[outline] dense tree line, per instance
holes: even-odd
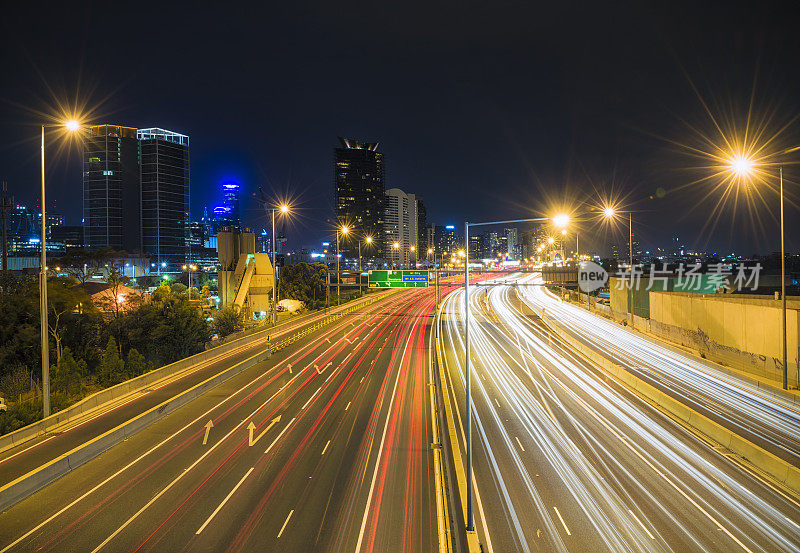
[[[51,399],[53,410],[61,409],[92,392],[202,351],[210,338],[210,328],[195,305],[191,305],[184,285],[162,286],[151,295],[150,301],[131,302],[123,309],[99,309],[81,287],[78,279],[67,277],[51,277],[48,281],[48,308],[51,368]],[[0,393],[11,406],[7,414],[0,414],[0,434],[37,420],[41,412],[41,400],[35,398],[41,389],[41,360],[39,326],[39,294],[37,277],[32,276],[1,275],[0,280]]]

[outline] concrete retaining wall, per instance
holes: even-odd
[[[760,377],[780,382],[782,378],[781,301],[761,296],[651,292],[651,316],[650,331],[659,336],[701,352],[708,358]],[[790,297],[787,307],[787,344],[789,384],[796,384],[798,367],[800,336],[800,302]]]

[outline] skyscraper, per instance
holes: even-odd
[[[222,183],[223,205],[229,208],[230,217],[231,217],[237,227],[241,226],[239,201],[240,195],[240,185],[235,182],[227,181]]]
[[[408,267],[420,257],[417,250],[418,238],[418,226],[417,197],[413,194],[407,194],[398,188],[393,188],[386,191],[384,226],[385,232],[385,242],[388,252],[387,257],[394,264],[404,267]],[[393,247],[396,242],[399,248]]]
[[[385,257],[384,228],[385,175],[383,155],[377,151],[378,143],[366,143],[340,137],[341,147],[334,150],[335,165],[334,171],[335,214],[338,225],[349,225],[358,237],[371,236],[373,241],[368,255],[380,258]],[[356,240],[348,240],[341,245],[344,256],[352,258],[357,256]]]
[[[424,258],[427,254],[428,245],[427,234],[427,212],[421,196],[417,195],[416,197],[417,217],[417,233],[416,246],[418,255]]]
[[[84,240],[87,247],[93,249],[105,247],[133,252],[141,249],[139,147],[135,128],[104,124],[90,126],[83,147],[83,213],[85,232]]]
[[[136,134],[140,144],[141,158],[140,172],[141,176],[141,229],[142,251],[161,267],[165,262],[170,270],[178,270],[186,260],[187,244],[189,228],[189,195],[190,185],[189,162],[189,136],[158,128],[139,129]]]

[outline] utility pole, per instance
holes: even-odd
[[[13,197],[10,201],[7,195],[7,185],[6,181],[2,181],[2,199],[0,199],[0,210],[2,213],[2,260],[3,270],[5,274],[9,274],[8,263],[8,239],[7,232],[8,210],[12,209]]]

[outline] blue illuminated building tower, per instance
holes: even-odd
[[[226,181],[221,184],[221,188],[223,197],[223,203],[217,206],[213,210],[215,233],[224,227],[230,227],[241,228],[239,201],[240,191],[240,184],[230,181]]]

